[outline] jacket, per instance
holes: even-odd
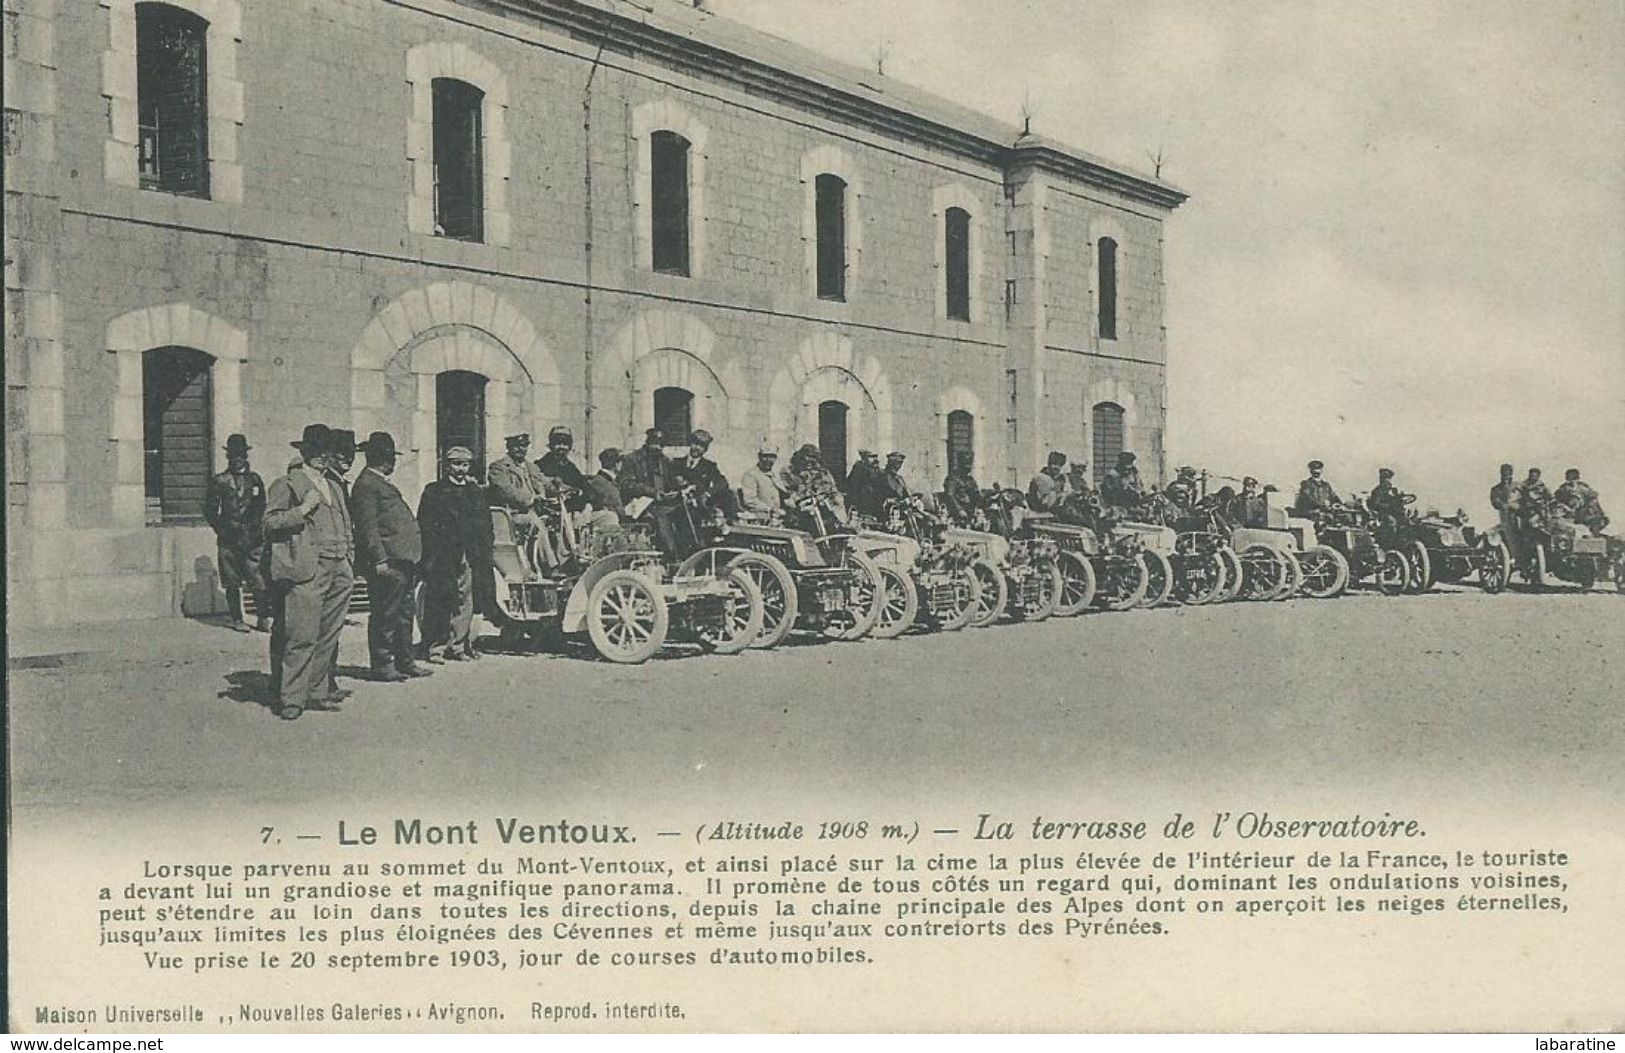
[[[292,468],[286,475],[275,480],[267,490],[266,509],[261,521],[266,545],[266,576],[270,581],[296,583],[310,581],[316,576],[321,552],[324,548],[342,549],[350,560],[354,559],[354,544],[348,512],[340,489],[327,479],[329,497],[324,497],[320,506],[307,517],[297,510],[316,484],[304,468]]]
[[[227,470],[209,477],[205,491],[204,516],[222,542],[242,544],[256,548],[262,536],[262,519],[266,506],[267,492],[262,478],[250,469],[239,477]]]
[[[422,543],[419,527],[410,507],[394,483],[378,471],[365,468],[352,485],[351,506],[358,566],[369,570],[381,562],[397,561],[415,564],[422,559]]]
[[[637,497],[658,498],[670,489],[669,462],[661,448],[644,446],[624,456],[618,482],[622,498],[629,503]]]
[[[425,574],[454,572],[465,558],[476,574],[490,565],[494,541],[494,530],[484,488],[474,481],[459,485],[445,479],[428,484],[421,497],[417,516],[422,542],[422,562]]]
[[[742,507],[749,511],[761,513],[773,513],[782,509],[783,487],[779,480],[774,474],[764,471],[758,466],[753,466],[742,475],[741,489],[742,495]]]
[[[951,473],[945,478],[943,498],[946,509],[950,517],[957,523],[965,523],[970,521],[976,511],[982,507],[983,502],[981,490],[973,476],[967,473]]]
[[[697,507],[708,509],[717,507],[723,500],[729,489],[728,481],[714,461],[703,457],[691,466],[686,458],[670,466],[671,481],[674,488],[692,487],[694,491],[693,499]]]
[[[487,474],[491,504],[521,512],[532,511],[537,501],[548,494],[549,488],[546,479],[535,465],[527,461],[516,462],[506,456],[495,461],[488,467]]]
[[[587,480],[587,493],[591,503],[596,510],[612,512],[621,516],[626,502],[622,498],[616,479],[605,471],[601,470]]]

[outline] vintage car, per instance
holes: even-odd
[[[1588,590],[1612,578],[1618,591],[1625,592],[1625,539],[1595,532],[1575,522],[1561,506],[1554,505],[1531,514],[1525,526],[1522,548],[1528,553],[1523,569],[1524,577],[1537,586],[1545,585],[1553,578],[1576,584]]]
[[[1512,568],[1511,552],[1500,536],[1499,527],[1483,534],[1468,524],[1466,512],[1447,517],[1434,510],[1420,515],[1410,508],[1416,501],[1415,494],[1401,493],[1401,500],[1406,509],[1400,518],[1376,517],[1375,539],[1379,545],[1399,552],[1407,564],[1406,592],[1415,594],[1430,591],[1438,582],[1461,583],[1476,575],[1476,582],[1484,592],[1496,593],[1506,589]]]
[[[965,546],[978,555],[969,568],[976,576],[979,589],[970,627],[989,626],[1003,614],[1017,620],[1041,621],[1056,614],[1064,583],[1058,560],[1059,548],[1050,538],[1029,535],[1020,525],[1026,499],[1015,489],[994,488],[983,491],[982,529],[951,527],[944,531],[944,541]]]
[[[970,566],[978,557],[971,548],[945,541],[946,524],[926,508],[922,499],[917,496],[906,499],[889,499],[884,504],[885,519],[859,531],[857,544],[875,561],[887,578],[888,590],[885,609],[873,635],[882,638],[900,633],[914,623],[923,628],[953,631],[966,627],[977,611],[978,581]],[[895,633],[887,632],[888,619],[901,626]]]
[[[1373,533],[1374,517],[1361,503],[1353,502],[1320,509],[1313,517],[1316,533],[1320,541],[1341,553],[1349,567],[1350,584],[1371,582],[1387,595],[1398,595],[1405,590],[1409,575],[1409,563],[1399,552],[1379,545]]]

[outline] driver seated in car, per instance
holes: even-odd
[[[1559,486],[1552,499],[1555,506],[1561,509],[1577,524],[1588,527],[1594,535],[1600,536],[1610,522],[1601,506],[1597,492],[1581,480],[1579,469],[1571,468],[1565,472],[1565,482]]]

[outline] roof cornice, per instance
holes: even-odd
[[[844,87],[772,65],[706,41],[666,29],[618,11],[608,0],[459,0],[463,3],[563,32],[583,42],[664,65],[830,119],[961,156],[1004,170],[1030,166],[1158,208],[1173,209],[1189,198],[1187,193],[1172,185],[1013,131],[1010,143],[911,112],[882,98],[867,98]]]

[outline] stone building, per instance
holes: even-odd
[[[21,625],[202,612],[214,604],[212,538],[198,520],[203,477],[222,466],[225,435],[244,431],[267,480],[282,469],[305,422],[392,432],[405,452],[397,475],[409,496],[435,475],[438,451],[453,441],[499,457],[504,434],[572,425],[584,463],[599,447],[637,445],[645,428],[712,430],[717,460],[736,478],[764,437],[784,447],[812,441],[843,468],[863,448],[904,450],[915,487],[939,487],[951,449],[973,450],[982,480],[1024,481],[1051,446],[1102,462],[1126,446],[1160,477],[1164,415],[1162,223],[1185,196],[1174,187],[671,0],[5,0],[5,293],[9,616]]]

